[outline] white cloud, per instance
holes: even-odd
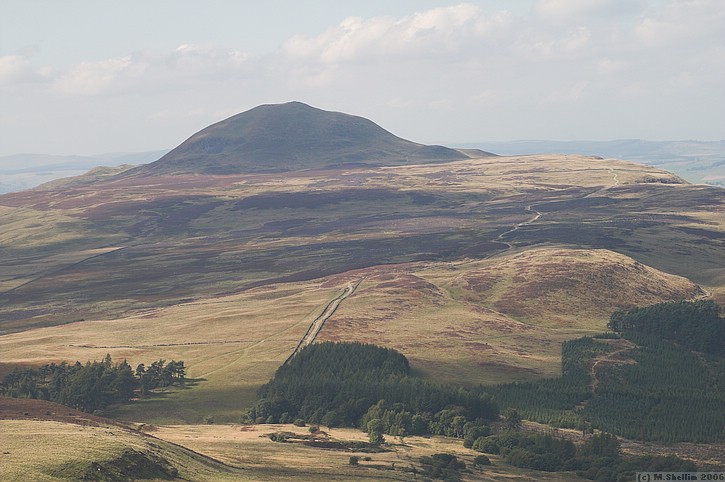
[[[542,61],[564,58],[570,58],[579,56],[585,53],[590,46],[591,37],[591,33],[587,27],[580,26],[566,32],[544,33],[542,38],[522,38],[515,41],[514,48],[517,53],[523,57],[531,60]]]
[[[45,67],[39,68],[35,67],[29,59],[23,56],[17,55],[11,55],[9,56],[0,56],[0,83],[5,85],[35,82],[41,81],[50,76],[52,72],[51,68]]]
[[[562,20],[566,20],[586,15],[598,14],[612,6],[612,0],[539,0],[536,5],[535,10],[541,16],[548,19]]]
[[[108,92],[122,78],[131,78],[140,76],[143,72],[143,64],[132,61],[131,55],[118,58],[113,58],[96,62],[82,62],[74,66],[55,81],[54,86],[57,90],[65,94],[82,95],[95,95]]]
[[[57,92],[70,95],[97,95],[151,92],[161,90],[174,89],[190,83],[210,81],[236,75],[243,71],[248,56],[241,51],[191,44],[182,44],[172,51],[166,53],[150,52],[138,52],[121,57],[105,59],[100,61],[84,61],[70,67],[55,80],[53,86]]]
[[[367,19],[356,17],[345,18],[339,25],[316,36],[296,35],[283,44],[282,50],[288,58],[300,61],[317,61],[325,63],[338,63],[356,61],[383,61],[402,58],[425,58],[432,61],[448,56],[454,56],[471,47],[476,42],[507,28],[511,16],[506,11],[487,17],[479,7],[469,4],[461,4],[456,6],[437,8],[399,18],[384,16]]]
[[[611,75],[619,73],[626,69],[627,63],[621,60],[616,60],[605,58],[597,61],[597,73],[604,75]]]
[[[725,3],[720,0],[684,0],[680,1],[674,1],[663,8],[653,8],[643,13],[635,28],[635,38],[649,46],[662,47],[682,42],[686,45],[692,45],[707,39],[722,44],[722,37],[725,30]]]

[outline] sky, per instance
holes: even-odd
[[[205,126],[258,105],[296,100],[327,110],[340,111],[369,118],[394,134],[417,142],[447,144],[524,139],[579,140],[641,139],[656,140],[725,140],[725,0],[473,0],[468,2],[415,0],[252,0],[107,0],[1,0],[0,5],[0,156],[20,153],[71,154],[86,155],[172,148]]]

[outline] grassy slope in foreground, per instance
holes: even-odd
[[[237,425],[196,425],[145,427],[149,434],[136,431],[114,422],[43,401],[0,399],[0,479],[5,480],[30,480],[42,482],[86,480],[170,480],[175,472],[175,480],[212,481],[289,481],[410,480],[411,472],[402,471],[416,464],[421,456],[444,452],[455,454],[470,467],[477,453],[463,447],[461,440],[438,437],[407,437],[404,444],[391,437],[392,451],[376,454],[360,453],[360,464],[353,467],[349,463],[351,452],[347,450],[327,450],[294,443],[279,443],[271,441],[267,434],[279,431],[286,431],[309,435],[309,429],[286,425],[241,427]],[[464,480],[552,480],[561,480],[562,474],[547,474],[511,467],[501,462],[499,457],[492,456],[495,466],[481,471],[473,469],[464,476]],[[328,431],[329,440],[364,441],[368,435],[356,429],[333,429]],[[366,456],[371,456],[371,461],[362,460]]]
[[[168,480],[174,476],[187,480],[210,481],[242,480],[243,471],[174,444],[149,436],[118,424],[52,403],[34,400],[0,399],[0,432],[4,435],[0,439],[0,479],[44,481],[67,480],[134,480],[139,479]],[[95,479],[101,474],[102,479]]]

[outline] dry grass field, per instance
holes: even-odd
[[[498,481],[503,480],[570,480],[582,480],[570,474],[549,474],[516,468],[506,464],[497,456],[491,456],[493,466],[478,470],[472,468],[473,458],[479,453],[463,447],[462,441],[444,437],[405,437],[402,441],[396,437],[387,437],[389,452],[369,453],[341,450],[323,449],[296,443],[280,443],[271,441],[268,434],[286,432],[306,436],[310,434],[308,428],[291,425],[215,426],[182,426],[156,426],[150,433],[155,436],[212,456],[230,465],[245,467],[259,480],[353,480],[413,480],[416,476],[404,470],[414,468],[420,470],[418,459],[423,456],[439,453],[455,454],[470,470],[462,475],[464,480]],[[367,441],[367,434],[355,429],[334,428],[330,429],[324,428],[318,440],[329,441]],[[360,457],[359,466],[350,466],[349,459],[352,454]]]
[[[285,443],[273,442],[268,435],[283,432],[305,438],[310,438],[309,428],[290,425],[241,425],[237,424],[173,425],[133,425],[101,418],[48,402],[28,400],[0,399],[0,480],[66,481],[115,475],[117,480],[140,478],[147,480],[168,480],[171,473],[181,480],[208,481],[247,480],[251,481],[386,480],[410,480],[415,478],[411,470],[420,470],[419,457],[436,453],[455,454],[468,468],[462,474],[464,481],[582,480],[572,474],[538,472],[509,466],[499,456],[489,455],[493,465],[482,469],[473,468],[473,459],[478,453],[463,447],[461,440],[442,437],[387,437],[387,452],[375,453],[358,452],[340,446],[346,442],[364,442],[368,435],[355,429],[321,427],[314,440],[326,444],[328,449],[300,440]],[[703,444],[675,444],[666,447],[658,444],[625,441],[623,447],[626,454],[673,454],[705,463],[714,468],[721,467],[723,447]],[[557,435],[581,442],[581,432],[561,429]],[[537,432],[550,430],[545,426],[527,422],[523,430]],[[355,454],[360,458],[359,466],[350,466],[349,458]]]
[[[337,292],[335,287],[323,287],[320,282],[260,287],[242,294],[135,313],[121,319],[82,321],[61,326],[42,328],[0,337],[2,361],[36,366],[48,362],[100,360],[108,353],[117,361],[125,359],[134,367],[140,363],[148,364],[157,359],[184,360],[191,380],[184,389],[175,389],[139,403],[119,408],[114,415],[120,418],[168,423],[201,422],[203,417],[214,416],[217,420],[236,421],[244,409],[253,402],[257,388],[268,380],[294,349],[310,323],[331,297]]]
[[[463,447],[462,441],[443,437],[425,437],[388,438],[388,451],[380,453],[355,452],[345,448],[321,448],[308,445],[304,442],[280,443],[271,441],[269,434],[283,431],[309,437],[309,430],[291,425],[180,425],[142,426],[143,431],[47,402],[33,401],[0,400],[0,428],[4,436],[0,439],[0,480],[11,481],[135,480],[169,480],[173,474],[180,480],[207,481],[229,481],[410,480],[415,477],[411,470],[420,470],[419,457],[436,453],[451,453],[464,461],[468,468],[462,475],[465,481],[524,480],[581,480],[569,474],[548,474],[512,467],[502,462],[498,456],[490,456],[494,465],[483,469],[473,469],[472,462],[477,453]],[[366,434],[356,429],[329,429],[318,433],[316,440],[328,443],[366,441]],[[359,456],[360,464],[352,467],[349,462],[351,454]]]

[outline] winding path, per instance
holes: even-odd
[[[618,342],[622,347],[601,357],[596,357],[594,362],[591,367],[590,372],[590,389],[593,394],[595,392],[599,384],[599,380],[597,376],[597,369],[600,364],[619,365],[636,363],[634,360],[625,358],[622,355],[637,348],[637,345],[623,338],[618,340]]]
[[[534,212],[535,214],[533,217],[525,221],[516,224],[510,229],[498,235],[493,241],[494,242],[506,245],[508,250],[513,248],[513,245],[507,241],[503,240],[504,236],[505,236],[514,232],[520,228],[520,227],[528,225],[537,221],[543,214],[537,210],[533,209],[532,205],[527,205],[524,211],[530,212]]]

